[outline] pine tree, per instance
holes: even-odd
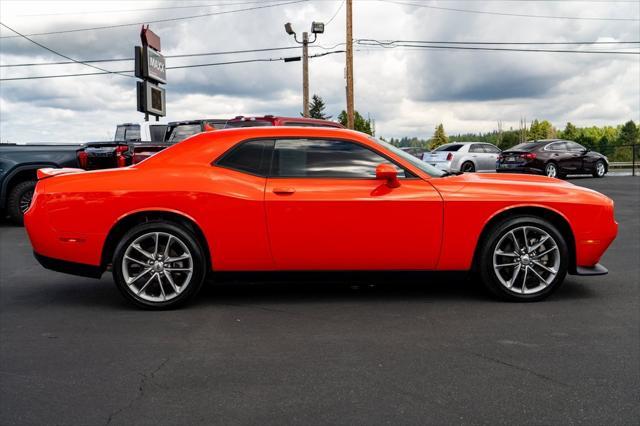
[[[373,136],[374,134],[375,122],[376,121],[372,118],[365,119],[358,111],[354,111],[354,130],[369,134]],[[343,110],[338,117],[338,120],[342,125],[347,126],[347,116],[346,111]]]
[[[434,149],[440,146],[449,142],[448,138],[444,130],[443,124],[442,123],[436,126],[434,134],[430,141],[430,149]]]
[[[640,128],[635,124],[633,120],[630,120],[623,125],[620,130],[619,135],[619,144],[623,145],[640,143]]]
[[[309,104],[309,112],[310,118],[321,119],[327,120],[331,118],[331,116],[325,114],[325,104],[322,98],[315,94],[312,96],[312,100]]]

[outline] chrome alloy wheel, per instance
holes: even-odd
[[[599,161],[597,164],[596,169],[597,176],[601,177],[604,176],[605,172],[605,166],[603,162]]]
[[[164,302],[175,298],[185,290],[190,282],[194,267],[192,255],[185,243],[174,235],[164,232],[149,232],[138,237],[127,247],[122,262],[122,271],[125,282],[131,292],[141,299],[151,302]]]
[[[521,226],[512,229],[500,238],[494,250],[493,257],[493,265],[494,271],[501,284],[509,291],[520,294],[534,294],[540,292],[553,282],[557,275],[560,267],[560,253],[557,243],[549,233],[535,226]]]
[[[555,164],[551,163],[550,163],[546,165],[545,171],[547,176],[553,178],[557,177],[557,168]]]

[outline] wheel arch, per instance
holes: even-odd
[[[490,218],[485,223],[476,244],[472,266],[472,270],[477,270],[482,243],[496,226],[504,221],[514,217],[523,216],[531,216],[546,220],[556,227],[565,239],[569,250],[569,273],[575,273],[576,269],[576,246],[574,233],[568,220],[563,214],[546,206],[532,205],[520,205],[507,208],[496,213]]]
[[[37,171],[39,168],[50,167],[59,167],[53,163],[34,163],[32,164],[20,165],[10,170],[5,176],[1,183],[0,190],[0,207],[3,208],[6,206],[6,201],[10,193],[14,186],[21,182],[29,180],[37,180]]]
[[[149,210],[135,211],[119,218],[117,222],[112,226],[104,242],[101,257],[101,265],[104,269],[111,263],[116,247],[123,236],[133,227],[140,224],[156,221],[165,221],[181,225],[193,232],[204,251],[205,257],[207,261],[207,271],[211,270],[212,266],[211,254],[207,240],[203,231],[197,224],[194,219],[181,212],[170,210],[151,209]]]

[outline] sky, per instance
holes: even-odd
[[[495,131],[500,120],[503,129],[517,128],[520,120],[547,119],[560,129],[569,121],[579,126],[617,125],[632,119],[640,123],[640,55],[460,50],[354,45],[355,107],[361,114],[375,119],[377,136],[429,138],[440,122],[448,134]],[[200,17],[153,23],[149,27],[161,37],[163,55],[189,54],[299,46],[284,30],[284,23],[290,22],[297,33],[310,30],[312,20],[328,23],[309,50],[312,55],[344,49],[346,16],[343,0],[307,1],[206,0],[190,1],[0,1],[0,22],[41,44],[76,60],[131,58],[139,37],[140,25],[42,35],[29,34],[146,22],[207,14]],[[640,1],[486,1],[354,0],[353,39],[459,42],[546,43],[640,41]],[[143,115],[136,111],[135,79],[117,74],[9,81],[0,81],[0,141],[5,142],[80,142],[112,139],[117,123],[143,121]],[[302,110],[302,63],[275,61],[167,70],[167,121],[204,118],[224,118],[268,114],[298,116]],[[310,93],[320,95],[327,105],[326,112],[335,118],[345,107],[345,54],[336,53],[310,59]],[[2,27],[0,36],[0,65],[66,61],[54,54]],[[301,54],[298,49],[167,59],[167,67],[257,59],[277,59]],[[83,64],[0,67],[0,79],[20,77],[100,72]],[[640,44],[576,45],[502,45],[493,47],[534,49],[640,51]],[[133,61],[93,63],[98,67],[112,71],[133,70]]]

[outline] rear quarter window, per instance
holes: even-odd
[[[259,176],[267,176],[270,163],[271,152],[274,144],[274,140],[255,140],[251,141],[242,142],[234,147],[215,163],[217,166]]]

